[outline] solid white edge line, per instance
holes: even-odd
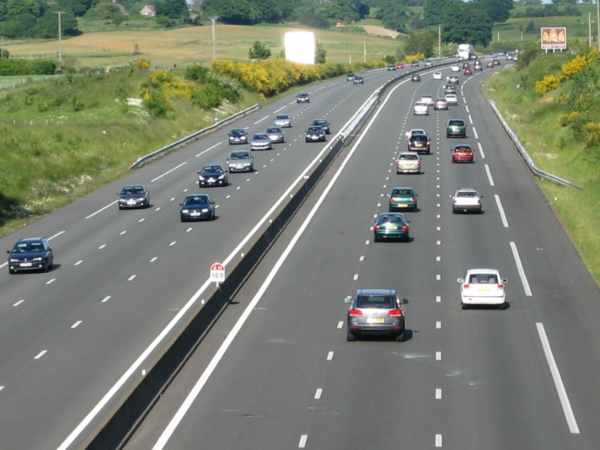
[[[495,186],[492,175],[491,174],[490,168],[489,168],[488,164],[486,164],[484,165],[485,169],[490,185],[491,186]]]
[[[184,162],[171,169],[155,178],[151,180],[152,183],[158,180],[172,172],[185,165],[188,162]]]
[[[129,378],[136,374],[139,367],[165,338],[185,315],[188,311],[197,301],[204,292],[213,282],[208,278],[192,297],[185,304],[168,324],[142,353],[101,399],[61,444],[56,450],[66,450],[91,422],[95,417],[121,388]],[[338,132],[333,139],[328,142],[303,171],[293,182],[263,217],[229,255],[222,264],[225,266],[238,255],[240,251],[277,209],[281,203],[287,199],[290,193],[298,183],[304,180],[304,177],[315,164],[319,163],[322,157],[341,132]],[[344,126],[343,129],[354,120],[355,116],[362,110],[363,104]],[[370,98],[364,103],[369,102]]]
[[[565,388],[558,368],[552,352],[549,341],[545,332],[544,325],[541,323],[536,323],[536,326],[547,362],[554,381],[555,385],[570,432],[573,434],[579,434],[580,432]]]
[[[361,134],[309,213],[273,267],[265,280],[229,333],[198,380],[153,447],[152,450],[162,450],[182,420],[227,351],[229,347],[272,282],[281,267],[310,223],[357,149],[382,110],[395,90],[404,83],[400,83],[390,91],[386,98],[372,117]]]
[[[521,260],[520,260],[518,251],[515,242],[510,242],[511,248],[515,262],[525,293],[528,296],[533,296],[525,273],[523,267]]]
[[[504,210],[503,209],[499,196],[500,195],[495,194],[494,195],[496,202],[501,218],[504,227],[507,228],[509,227]]]

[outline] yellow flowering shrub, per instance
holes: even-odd
[[[135,65],[138,69],[145,70],[150,68],[150,61],[149,61],[146,59],[137,59],[134,63],[135,63]]]
[[[587,63],[586,57],[578,55],[572,59],[568,62],[562,65],[560,78],[563,80],[571,78],[574,75],[579,72],[584,68]]]
[[[585,125],[584,129],[586,133],[586,138],[584,148],[594,147],[600,145],[600,123],[589,123]]]
[[[554,75],[546,75],[542,80],[536,83],[535,89],[536,93],[542,95],[550,91],[555,89],[559,86],[560,82],[559,78]]]
[[[418,54],[410,55],[406,55],[406,61],[409,62],[417,61],[426,59],[425,58],[425,55],[420,53],[416,53]]]

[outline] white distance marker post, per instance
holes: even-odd
[[[210,268],[210,280],[215,282],[217,286],[221,283],[224,282],[226,275],[225,271],[225,267],[220,263],[214,263]]]

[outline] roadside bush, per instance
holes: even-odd
[[[48,75],[55,74],[57,66],[53,61],[43,60],[45,61],[37,60],[34,61],[30,60],[16,59],[0,58],[0,76],[29,75]]]
[[[415,61],[424,60],[425,59],[425,55],[420,53],[412,55],[406,55],[406,62],[411,62]]]
[[[560,82],[559,78],[554,75],[546,75],[542,80],[536,83],[535,90],[537,94],[542,95],[550,91],[555,89],[559,86]]]
[[[580,55],[576,55],[573,59],[563,65],[561,69],[561,73],[560,78],[562,80],[570,79],[574,75],[581,71],[585,66],[587,64],[587,60],[584,56]]]

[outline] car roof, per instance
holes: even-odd
[[[495,269],[485,268],[475,268],[473,269],[468,269],[467,272],[469,274],[480,273],[491,274],[495,274],[499,275],[499,271]]]
[[[476,192],[478,191],[474,188],[459,188],[455,191],[458,192]]]
[[[245,132],[245,129],[241,128],[235,128],[237,129],[233,129],[231,130],[232,134],[234,132]]]
[[[279,114],[275,117],[279,119],[289,118],[289,115],[287,114]]]
[[[466,148],[471,149],[471,146],[467,144],[458,144],[454,146],[455,149],[460,148]]]
[[[28,238],[22,238],[16,243],[25,242],[35,242],[47,239],[44,237],[30,237]]]
[[[377,295],[396,295],[396,290],[390,289],[362,289],[356,291],[356,295],[370,296]]]
[[[209,198],[209,194],[199,193],[195,193],[197,194],[190,194],[185,197],[186,199],[188,198],[201,197],[205,197]]]

